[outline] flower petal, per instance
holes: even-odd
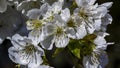
[[[62,3],[60,2],[56,2],[52,5],[52,9],[53,13],[58,14],[62,9]]]
[[[60,36],[56,36],[55,39],[55,46],[59,48],[61,48],[66,47],[69,42],[70,39],[65,35],[64,34]]]
[[[29,34],[28,36],[30,40],[31,39],[34,45],[38,45],[39,42],[43,40],[44,36],[41,30],[32,30]]]
[[[38,19],[39,18],[41,13],[40,10],[41,9],[32,9],[27,12],[27,16],[31,19]]]
[[[80,7],[82,6],[82,0],[75,0],[77,5]]]
[[[7,1],[5,0],[0,0],[0,12],[2,13],[6,11],[7,9]]]
[[[89,55],[88,56],[84,56],[83,60],[83,64],[85,68],[99,68],[99,62],[96,58],[95,56]]]
[[[94,24],[95,30],[100,30],[101,28],[101,23],[102,25],[101,19],[94,20],[95,22]]]
[[[13,44],[14,47],[19,49],[20,48],[21,48],[27,44],[23,41],[24,39],[25,38],[19,35],[20,34],[16,34],[14,35],[13,35],[11,39],[10,39],[12,44]]]
[[[77,39],[81,39],[85,36],[86,36],[87,33],[84,25],[81,25],[81,26],[77,28],[77,34],[76,32]]]
[[[62,10],[60,15],[62,19],[66,22],[69,20],[70,16],[70,10],[68,8],[64,8],[66,9]]]
[[[0,43],[1,45],[4,40],[1,38],[0,39]]]
[[[28,64],[28,68],[35,68],[39,67],[40,64],[42,64],[43,60],[42,61],[41,54],[37,52],[36,51],[34,58],[31,58],[34,60]]]
[[[49,4],[47,3],[45,3],[40,7],[41,15],[44,16],[48,9],[49,8],[50,8]]]
[[[108,10],[111,6],[112,6],[113,2],[107,2],[100,5],[101,6],[107,7]]]
[[[66,30],[66,31],[68,35],[68,37],[72,38],[73,39],[77,38],[76,37],[76,32],[74,28],[70,28]]]
[[[45,49],[50,50],[54,47],[53,46],[54,41],[52,40],[54,40],[54,36],[52,35],[51,35],[47,37],[42,41],[40,42],[42,47]]]
[[[29,60],[23,59],[24,55],[23,57],[21,53],[19,54],[17,49],[13,47],[10,47],[8,50],[10,59],[14,62],[17,63],[24,65],[27,65],[29,62]]]
[[[45,36],[47,36],[53,34],[54,30],[56,26],[55,25],[51,23],[47,23],[43,28],[43,32]]]

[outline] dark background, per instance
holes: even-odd
[[[105,67],[108,68],[120,68],[120,0],[97,0],[97,1],[99,4],[107,2],[113,2],[113,6],[109,9],[111,11],[109,12],[113,18],[113,23],[110,25],[108,25],[107,32],[110,33],[110,36],[106,37],[106,40],[109,42],[115,42],[115,44],[113,45],[108,46],[106,51],[107,51],[108,56],[109,60],[109,62],[107,66]],[[4,43],[0,45],[0,68],[15,68],[15,64],[9,59],[8,54],[8,49],[11,45],[10,41],[9,40],[6,40],[3,42]],[[66,59],[70,56],[68,56],[61,54],[58,56],[63,57],[55,62],[53,61],[52,65],[56,65],[56,68],[71,68],[72,64],[71,66],[71,62],[70,59]],[[61,64],[56,64],[56,62],[58,62]],[[58,58],[53,59],[55,60]],[[65,61],[60,61],[63,60]]]

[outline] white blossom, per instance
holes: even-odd
[[[29,20],[25,23],[27,24],[27,29],[32,31],[28,32],[30,33],[28,34],[31,39],[36,40],[37,44],[38,43],[44,39],[43,28],[44,26],[44,22],[41,20],[36,20],[38,19],[34,20]]]
[[[29,39],[29,37],[24,37],[26,36],[23,37],[18,34],[16,34],[10,39],[13,45],[13,46],[8,49],[10,59],[14,62],[22,65],[28,65],[28,67],[31,66],[33,68],[39,66],[43,61],[41,57],[42,56],[44,55],[44,51],[37,45],[39,44],[34,43],[33,40]]]
[[[49,7],[49,4],[47,3],[43,3],[45,4],[41,5],[40,9],[35,8],[30,10],[27,12],[27,17],[28,15],[29,19],[38,19],[46,13]]]
[[[48,22],[53,22],[54,18],[55,13],[56,14],[59,14],[62,9],[62,4],[63,6],[62,2],[57,1],[59,2],[55,2],[51,5],[53,6],[49,6],[48,10],[44,16],[43,15],[43,20],[47,21]]]
[[[104,23],[101,19],[104,17],[105,17],[106,13],[107,15],[108,10],[107,9],[112,5],[111,1],[110,3],[106,3],[101,5],[96,4],[98,3],[94,4],[96,0],[76,0],[76,2],[79,8],[76,8],[74,11],[74,15],[80,19],[81,21],[78,22],[84,23],[85,26],[88,33],[92,34],[96,29],[97,31],[101,29],[101,24]]]
[[[54,42],[55,44],[55,46],[59,48],[66,47],[69,42],[69,38],[67,32],[67,24],[66,23],[69,18],[68,16],[70,16],[69,13],[67,17],[67,15],[65,16],[61,14],[61,16],[59,15],[55,15],[55,20],[57,21],[53,22],[47,23],[44,28],[44,35],[47,37],[42,41],[41,42],[42,47],[49,50],[52,49]],[[68,13],[69,11],[67,7],[66,9],[63,10],[63,12],[66,10],[68,10],[68,12],[65,13]]]

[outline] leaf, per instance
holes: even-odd
[[[20,65],[18,64],[14,66],[16,67],[14,68],[20,68]]]
[[[41,64],[48,65],[49,65],[48,61],[45,55],[44,57],[43,55],[42,60],[43,58],[43,63]]]
[[[65,49],[62,48],[57,48],[52,56],[53,57],[57,56],[57,55]]]
[[[76,57],[80,59],[81,58],[80,55],[80,49],[78,48],[74,49],[71,50],[71,51]]]
[[[70,51],[71,51],[73,55],[77,57],[78,59],[82,58],[80,56],[80,49],[79,40],[73,40],[69,43],[68,47]]]

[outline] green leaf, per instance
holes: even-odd
[[[78,59],[82,58],[80,56],[80,49],[79,40],[71,40],[68,46],[68,47],[72,54],[78,58]]]
[[[54,57],[56,56],[65,49],[62,48],[56,48],[56,49],[53,55],[51,56]]]
[[[16,67],[14,68],[20,68],[20,65],[18,64],[14,66]]]
[[[48,61],[45,55],[44,57],[43,55],[42,60],[43,58],[43,63],[41,64],[48,65],[49,65]]]
[[[76,57],[80,59],[81,58],[80,55],[80,49],[78,48],[74,48],[76,49],[72,49],[71,51]]]

